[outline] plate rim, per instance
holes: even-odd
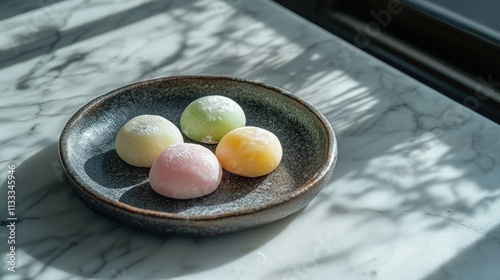
[[[59,138],[58,145],[58,149],[61,166],[67,179],[71,180],[73,186],[86,193],[86,195],[112,206],[120,209],[132,214],[138,214],[158,218],[174,220],[205,221],[217,220],[239,216],[249,215],[283,205],[308,193],[313,189],[322,187],[318,185],[325,177],[332,173],[337,160],[338,154],[337,140],[333,129],[330,123],[325,116],[310,104],[286,90],[276,86],[244,78],[228,76],[200,75],[181,75],[179,76],[169,76],[134,82],[111,90],[91,100],[76,111],[66,123]],[[268,202],[260,205],[220,213],[188,215],[176,213],[159,211],[146,209],[130,205],[126,203],[114,200],[85,186],[83,183],[78,181],[68,160],[68,156],[63,149],[67,144],[67,135],[72,126],[82,118],[84,113],[99,105],[99,103],[132,88],[157,83],[161,81],[180,80],[190,80],[188,79],[201,80],[199,79],[214,80],[227,80],[237,82],[241,82],[266,88],[274,92],[285,96],[300,104],[312,113],[319,121],[326,132],[328,148],[326,157],[323,162],[321,168],[305,182],[295,189]]]

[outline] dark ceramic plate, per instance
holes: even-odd
[[[162,78],[133,84],[112,91],[92,101],[80,109],[66,124],[59,141],[59,152],[66,178],[78,196],[91,208],[97,212],[125,224],[160,233],[186,234],[199,236],[225,233],[266,224],[285,217],[303,208],[316,196],[332,175],[337,157],[337,145],[334,133],[327,119],[310,105],[279,88],[238,78],[202,76],[187,76]],[[199,97],[214,94],[227,96],[240,104],[246,114],[247,125],[258,126],[272,131],[281,141],[283,148],[283,159],[277,169],[268,175],[256,178],[244,178],[224,171],[222,182],[216,191],[204,197],[187,200],[177,200],[163,197],[152,191],[148,182],[148,168],[139,168],[128,165],[117,156],[114,147],[114,139],[120,127],[133,117],[142,114],[156,114],[165,117],[178,126],[181,113],[190,102]],[[203,145],[214,151],[216,145]],[[186,138],[185,142],[193,142]]]

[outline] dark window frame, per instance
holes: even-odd
[[[315,0],[311,1],[291,0],[274,0],[278,3],[354,45],[429,86],[465,106],[500,124],[500,43],[494,38],[486,36],[437,14],[432,11],[405,1],[391,0]]]

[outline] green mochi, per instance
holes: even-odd
[[[199,98],[189,104],[182,113],[180,120],[181,131],[187,137],[195,141],[210,144],[217,144],[222,138],[226,134],[236,128],[242,127],[246,125],[246,117],[244,111],[236,102],[229,98],[217,95],[212,95]]]

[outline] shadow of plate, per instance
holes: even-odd
[[[298,214],[294,214],[282,220],[263,226],[234,233],[210,237],[162,236],[123,226],[92,211],[82,203],[63,179],[58,154],[57,143],[53,143],[16,167],[17,182],[16,189],[16,217],[18,218],[16,226],[16,249],[19,255],[28,256],[32,259],[23,259],[23,269],[18,271],[19,277],[28,279],[38,275],[43,278],[57,270],[62,270],[69,274],[87,278],[104,279],[129,279],[124,277],[134,277],[131,279],[150,279],[167,278],[206,271],[243,257],[279,235]],[[6,217],[6,197],[2,196],[1,205],[2,217]],[[8,183],[4,182],[0,188],[2,193],[6,193]],[[7,220],[2,220],[2,225],[6,224]]]

